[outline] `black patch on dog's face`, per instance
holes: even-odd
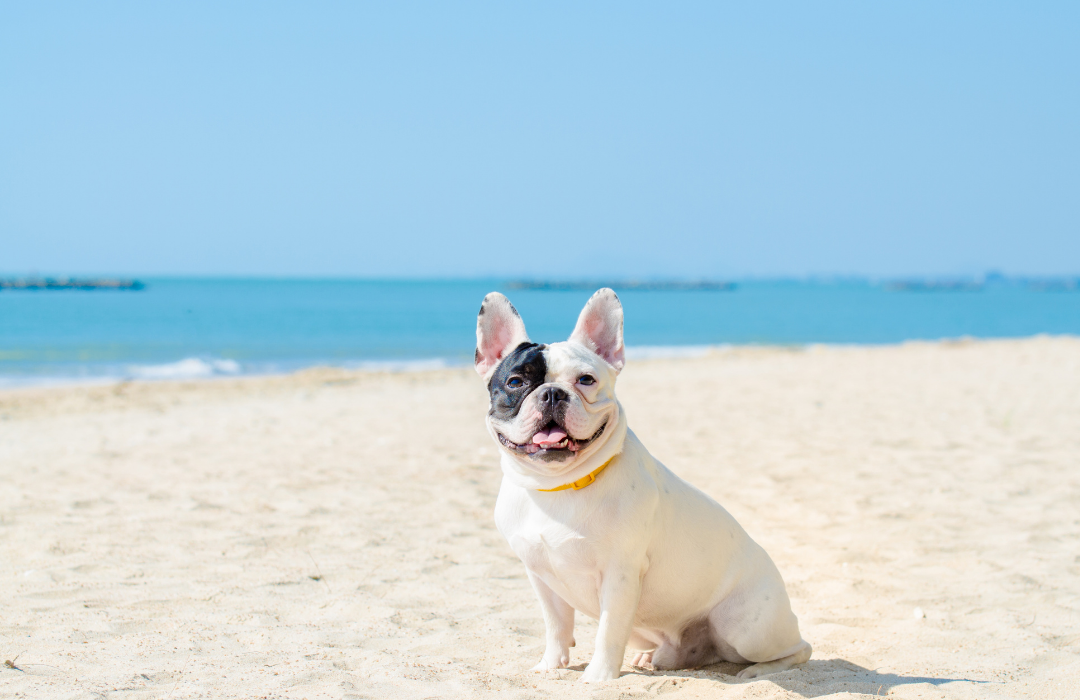
[[[496,369],[488,385],[491,398],[490,415],[502,421],[509,421],[516,417],[525,398],[545,381],[547,370],[544,354],[545,345],[526,342],[518,346],[502,360]],[[513,379],[521,379],[520,385],[510,386]]]

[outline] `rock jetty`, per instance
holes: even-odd
[[[0,278],[0,290],[128,290],[137,291],[145,288],[145,284],[137,280],[104,278],[60,278]]]
[[[617,290],[652,291],[733,291],[736,287],[735,283],[721,281],[693,280],[686,281],[678,280],[671,281],[655,280],[636,280],[599,281],[561,281],[523,280],[513,281],[507,284],[508,288],[518,290],[572,291],[591,291],[605,287]]]

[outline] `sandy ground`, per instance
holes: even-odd
[[[487,397],[471,370],[391,375],[314,370],[282,378],[0,391],[0,662],[0,696],[43,698],[410,698],[863,697],[940,698],[1080,698],[1080,338],[922,344],[875,348],[741,349],[701,358],[630,363],[619,383],[631,425],[656,456],[723,503],[776,559],[815,657],[806,666],[752,682],[736,680],[730,663],[685,672],[651,673],[627,667],[618,682],[600,686],[575,683],[592,650],[595,623],[580,616],[571,670],[529,673],[542,651],[542,621],[522,568],[493,526],[492,513],[500,478],[495,450],[482,426]]]

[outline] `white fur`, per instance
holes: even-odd
[[[495,511],[496,525],[524,564],[541,605],[546,627],[546,651],[534,670],[568,667],[575,610],[599,620],[596,650],[581,680],[597,683],[618,677],[627,645],[638,651],[633,663],[658,668],[693,667],[722,660],[752,664],[738,675],[749,678],[783,670],[810,658],[811,646],[802,639],[780,574],[766,552],[754,542],[722,506],[668,470],[651,455],[627,426],[625,414],[614,395],[615,380],[622,363],[622,310],[613,292],[601,289],[586,308],[570,341],[547,347],[548,383],[565,388],[573,394],[566,422],[572,436],[585,439],[605,420],[610,421],[602,436],[563,463],[543,463],[503,448],[501,462],[504,476]],[[611,459],[594,483],[580,490],[540,492],[581,478]],[[523,442],[529,430],[539,429],[522,416],[511,426],[493,426],[489,416],[490,431],[516,427],[515,442]],[[597,378],[596,384],[585,388],[576,382],[585,371]],[[600,329],[592,336],[578,332],[584,328]],[[585,319],[589,311],[605,318]]]

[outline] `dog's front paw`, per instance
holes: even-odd
[[[613,669],[603,667],[595,663],[590,663],[587,667],[580,679],[581,682],[590,683],[601,683],[619,678],[619,667]]]
[[[568,652],[561,652],[563,653],[549,654],[546,653],[539,663],[532,667],[531,671],[541,671],[567,668],[569,664],[569,656]]]

